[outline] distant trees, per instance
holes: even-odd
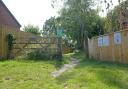
[[[122,30],[122,28],[121,23],[123,26],[122,22],[125,21],[123,20],[128,21],[128,7],[127,9],[128,4],[128,0],[126,0],[118,3],[120,4],[116,6],[115,5],[114,9],[110,10],[109,11],[107,14],[107,16],[105,18],[105,23],[104,27],[105,29],[105,33],[115,32],[116,31]]]
[[[54,8],[60,5],[57,5],[59,1],[63,1],[63,6],[58,12],[59,15],[56,17],[52,17],[47,20],[46,21],[43,26],[43,28],[40,32],[39,27],[31,25],[26,26],[22,29],[26,32],[30,32],[36,35],[40,35],[41,34],[44,36],[48,36],[52,37],[57,35],[57,32],[59,28],[63,28],[64,35],[65,41],[68,45],[69,43],[74,46],[78,49],[82,50],[85,49],[87,56],[88,54],[88,39],[90,39],[95,36],[104,35],[102,34],[107,33],[120,30],[118,18],[119,14],[119,7],[125,5],[126,7],[128,4],[128,3],[123,2],[122,2],[119,0],[118,0],[120,4],[117,6],[112,10],[111,5],[113,5],[114,0],[110,0],[110,2],[107,0],[52,0],[53,2],[52,7]],[[106,11],[104,10],[104,13],[108,12],[106,17],[103,17],[99,16],[99,11],[103,11],[101,8],[99,10],[98,4],[94,4],[97,2],[99,3],[99,1],[103,2],[100,4],[104,4]],[[127,7],[126,9],[128,9]],[[126,3],[124,4],[123,3]]]
[[[51,18],[45,22],[44,27],[45,29],[42,30],[46,30],[48,33],[49,35],[49,32],[56,31],[57,27],[60,25],[64,30],[66,41],[74,45],[77,49],[84,50],[86,54],[87,58],[88,56],[88,38],[92,38],[94,36],[100,35],[104,34],[104,19],[99,16],[98,10],[93,8],[94,4],[93,0],[62,0],[64,5],[63,6],[59,11],[59,16],[56,18]],[[52,7],[55,8],[54,5],[56,5],[57,2],[61,0],[53,0],[53,2]],[[59,2],[58,4],[60,4]],[[54,29],[51,29],[52,28]]]
[[[33,34],[37,35],[41,35],[41,32],[38,26],[35,26],[30,24],[28,25],[23,27],[23,31],[32,33]]]
[[[82,49],[83,49],[84,45],[84,42],[86,38],[86,44],[88,44],[87,41],[87,39],[97,35],[105,33],[104,32],[104,19],[103,19],[98,15],[98,11],[97,10],[92,8],[94,6],[94,2],[91,0],[63,0],[64,4],[64,6],[60,9],[58,19],[59,17],[59,22],[64,29],[65,35],[66,33],[66,38],[70,39],[71,41],[72,39],[73,44],[76,44],[77,48]],[[49,21],[46,21],[45,25],[44,24],[45,29],[47,26],[48,28],[50,27],[56,27],[56,24],[59,23],[55,21],[57,21],[57,18],[54,18],[54,22],[51,18],[49,20],[53,22],[51,23],[46,25]],[[54,1],[53,4],[53,6],[56,1],[57,3],[57,0],[52,0]],[[50,29],[53,30],[55,29]],[[52,26],[51,25],[52,23]]]
[[[116,6],[114,9],[107,13],[107,16],[105,18],[105,23],[104,27],[105,29],[105,33],[111,33],[109,32],[119,31],[120,30],[119,23],[119,6]]]
[[[46,20],[46,21],[43,26],[42,35],[45,36],[55,36],[56,35],[57,23],[57,19],[54,17],[49,18],[51,19]]]

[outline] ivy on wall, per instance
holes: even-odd
[[[10,54],[13,48],[13,43],[15,40],[14,36],[12,34],[8,34],[7,36],[8,46],[8,58],[10,58]]]
[[[14,39],[14,36],[12,34],[8,34],[7,36],[8,44],[8,50],[12,50],[13,43]]]

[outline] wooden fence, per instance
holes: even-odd
[[[16,39],[25,38],[26,39],[32,36],[33,36],[33,34],[24,32],[19,30],[20,29],[18,29],[4,25],[0,25],[0,57],[2,58],[3,57],[7,57],[8,50],[7,37],[8,34],[13,34]]]
[[[94,58],[98,60],[105,61],[111,61],[116,62],[123,63],[127,64],[128,62],[128,29],[124,29],[124,30],[116,32],[109,34],[102,35],[97,37],[95,37],[91,39],[89,39],[89,54],[90,58]]]
[[[8,49],[7,36],[9,34],[13,34],[16,39],[17,43],[18,41],[21,42],[26,42],[30,37],[35,36],[33,34],[24,32],[18,29],[4,25],[0,25],[0,60],[2,58],[6,58],[8,53]],[[63,45],[62,49],[63,48],[62,52],[63,50],[63,53],[67,53],[70,52],[70,48],[64,45]],[[20,44],[20,46],[24,46],[24,44]]]

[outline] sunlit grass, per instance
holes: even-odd
[[[53,62],[49,61],[32,61],[28,60],[30,61],[9,61],[1,62],[0,65],[0,89],[32,89],[43,88],[47,88],[48,85],[51,86],[50,84],[53,84],[57,86],[57,85],[54,81],[50,74],[52,71],[56,70],[53,64]],[[48,82],[50,81],[51,83]]]
[[[64,73],[64,74],[57,78],[58,82],[58,83],[62,84],[62,85],[66,83],[66,87],[69,89],[128,89],[128,65],[125,65],[116,63],[102,62],[91,59],[87,59],[83,58],[84,56],[85,55],[78,54],[76,55],[79,59],[81,55],[81,57],[79,65],[75,68],[69,71]]]
[[[73,54],[69,54],[65,55],[64,56],[62,63],[59,63],[62,65],[69,62],[71,56],[79,58],[80,62],[78,66],[66,72],[60,76],[56,78],[53,78],[51,75],[52,72],[57,70],[59,68],[56,66],[58,62],[51,60],[48,61],[44,60],[18,60],[4,61],[0,61],[0,89],[128,89],[128,65],[118,64],[116,63],[102,62],[90,59],[85,59],[84,55],[83,54],[85,53],[78,53],[74,55]]]

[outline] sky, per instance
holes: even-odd
[[[51,0],[3,0],[3,1],[8,8],[14,16],[22,26],[29,24],[37,25],[42,28],[45,21],[51,17],[52,16],[56,16],[57,14],[57,10],[56,10],[51,7]]]
[[[101,16],[103,17],[106,16],[107,10],[106,10],[107,4],[104,4],[104,3],[102,5],[100,5],[100,8],[102,8],[105,11],[100,13],[100,16]],[[117,5],[120,4],[118,3],[118,0],[112,0],[113,5],[111,4],[109,9],[111,10],[112,9]],[[107,2],[110,3],[111,0],[106,0]],[[104,1],[104,0],[101,0],[101,1]],[[100,1],[100,0],[99,0]]]
[[[38,25],[41,29],[43,26],[44,22],[52,16],[57,16],[57,10],[52,8],[51,5],[51,0],[3,0],[3,1],[8,8],[16,18],[22,26],[23,27],[25,25],[29,24]],[[113,0],[114,6],[117,5],[117,1],[119,0]],[[105,5],[102,5],[103,9]],[[110,2],[110,0],[106,0],[109,2]],[[104,15],[104,13],[100,14],[103,15]]]

